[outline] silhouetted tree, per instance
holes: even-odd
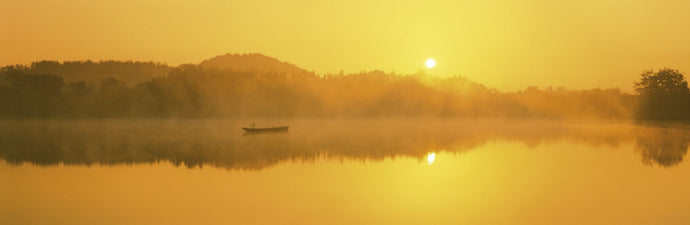
[[[641,119],[688,119],[690,115],[690,90],[683,74],[676,70],[666,68],[658,71],[649,70],[642,73],[640,81],[635,83],[635,89],[640,98],[640,103],[637,116]]]
[[[96,62],[88,61],[67,61],[63,62],[42,60],[32,63],[28,66],[17,65],[9,67],[16,67],[21,69],[24,73],[33,74],[43,74],[48,73],[57,75],[63,78],[66,83],[70,83],[84,80],[88,83],[97,83],[102,80],[107,78],[116,76],[116,78],[130,85],[147,81],[153,78],[165,75],[173,68],[164,64],[149,62],[115,61],[100,61]]]
[[[113,117],[124,116],[128,116],[131,111],[131,105],[134,103],[135,99],[131,90],[125,82],[124,82],[111,77],[102,81],[98,95],[100,105],[96,108],[100,111],[101,116]]]
[[[95,89],[86,82],[84,81],[78,81],[80,82],[69,83],[63,90],[63,103],[65,106],[67,116],[76,117],[88,117],[92,112],[94,104],[94,97]]]
[[[63,79],[57,76],[50,74],[35,74],[9,73],[5,78],[9,86],[8,93],[12,99],[9,106],[13,108],[12,114],[19,117],[42,117],[59,115],[61,107],[60,100],[60,91],[63,85]]]

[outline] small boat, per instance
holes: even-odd
[[[287,132],[289,127],[287,126],[278,126],[280,127],[275,127],[259,128],[249,127],[251,128],[243,127],[242,128],[243,130],[248,133],[269,132]]]

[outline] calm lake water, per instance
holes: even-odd
[[[4,121],[0,123],[0,224],[690,224],[690,166],[684,161],[690,141],[690,129],[682,125],[642,125],[627,123],[605,123],[532,120],[392,120],[294,120],[270,121],[256,120],[258,128],[270,123],[291,125],[289,133],[246,135],[239,128],[253,122],[230,120],[76,120],[54,121]]]

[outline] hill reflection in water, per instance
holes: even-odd
[[[536,120],[378,120],[300,120],[290,121],[290,133],[269,133],[257,135],[244,135],[240,128],[247,121],[221,120],[143,120],[64,120],[42,121],[7,121],[0,124],[0,158],[14,165],[20,165],[26,162],[39,165],[108,165],[146,163],[169,161],[176,165],[191,167],[213,166],[229,169],[260,169],[269,167],[285,161],[311,161],[322,157],[355,160],[379,160],[398,157],[413,157],[424,161],[428,153],[434,151],[461,152],[473,150],[493,141],[520,142],[532,147],[551,142],[566,142],[581,143],[592,146],[618,146],[624,143],[634,143],[635,150],[641,157],[641,162],[653,166],[672,167],[681,163],[686,154],[690,140],[690,130],[681,126],[664,126],[636,125],[621,123],[583,123]]]

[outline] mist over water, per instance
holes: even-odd
[[[40,120],[6,121],[0,125],[0,158],[14,165],[26,163],[49,166],[62,164],[67,165],[110,165],[167,162],[190,168],[210,166],[232,169],[264,169],[288,161],[311,161],[321,158],[333,158],[341,160],[374,161],[390,158],[407,157],[422,159],[431,152],[460,153],[480,148],[488,143],[499,142],[519,143],[531,148],[552,143],[564,143],[596,147],[602,145],[616,147],[631,144],[635,149],[622,149],[626,151],[635,151],[640,157],[640,162],[650,166],[673,167],[682,163],[690,141],[690,133],[684,124],[645,125],[620,122],[600,122],[549,120],[512,120],[490,119],[480,120],[458,119],[273,119],[256,123],[256,128],[290,124],[289,132],[245,134],[239,127],[249,127],[255,120],[235,120],[201,119],[186,120],[170,119],[113,119],[109,120]]]

